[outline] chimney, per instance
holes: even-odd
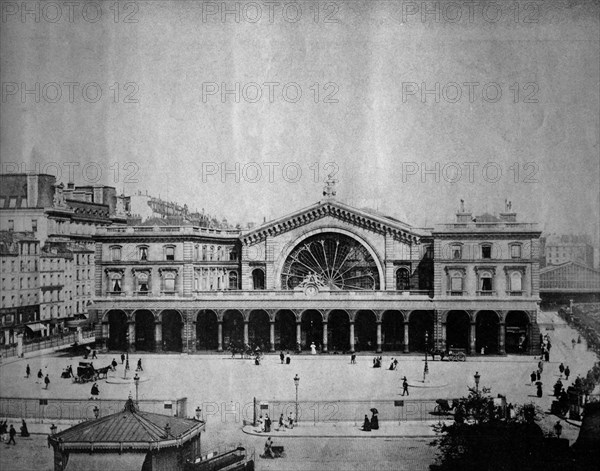
[[[94,187],[93,190],[93,202],[98,204],[102,204],[104,203],[103,198],[103,188],[101,187]]]
[[[33,208],[38,207],[38,198],[39,196],[38,191],[39,179],[37,174],[27,174],[27,208]]]

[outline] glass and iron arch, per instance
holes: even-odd
[[[288,256],[283,266],[281,277],[281,283],[282,289],[292,290],[300,286],[307,279],[317,279],[319,283],[331,290],[377,290],[380,286],[379,271],[375,261],[366,247],[356,240],[345,234],[333,232],[329,233],[320,233],[309,237],[297,245]]]

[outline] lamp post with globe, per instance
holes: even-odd
[[[298,390],[300,379],[297,373],[293,379],[295,385],[296,391],[295,413],[295,422],[297,426],[298,418]]]

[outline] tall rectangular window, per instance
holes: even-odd
[[[112,247],[111,250],[111,260],[114,261],[120,261],[121,259],[121,247]]]
[[[38,224],[37,219],[32,219],[31,224],[32,230],[33,232],[37,232],[38,228]]]
[[[512,245],[511,248],[511,258],[521,258],[521,246],[519,245]]]
[[[491,246],[487,245],[485,245],[481,247],[481,252],[483,260],[484,259],[490,259],[491,257]]]
[[[165,248],[165,259],[168,261],[173,261],[175,258],[175,248],[171,246],[169,246]]]

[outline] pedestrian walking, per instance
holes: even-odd
[[[24,419],[22,419],[22,424],[20,428],[21,432],[21,437],[22,437],[26,438],[30,436],[30,434],[28,431],[27,425]]]
[[[11,441],[14,445],[16,445],[15,438],[13,437],[15,437],[17,433],[12,424],[10,425],[9,436],[9,440],[6,445],[10,445]]]
[[[115,372],[116,371],[116,367],[118,364],[116,360],[116,359],[113,358],[112,362],[111,363],[112,368]]]
[[[407,395],[409,395],[408,386],[408,384],[406,376],[404,376],[402,385],[403,389],[403,391],[402,396]]]
[[[294,421],[293,416],[291,411],[288,416],[288,428],[293,429]]]
[[[535,371],[533,371],[530,376],[531,385],[533,385],[537,378],[537,375]]]
[[[291,362],[291,358],[289,352],[286,355],[286,363],[288,366]]]
[[[125,355],[123,352],[120,357],[121,359],[121,364],[123,364],[125,360]]]
[[[24,377],[28,378],[30,377],[31,369],[30,371],[30,366],[28,363],[26,366],[26,376]]]
[[[536,380],[539,381],[541,380],[541,371],[538,369],[536,373]]]
[[[570,373],[570,371],[569,366],[567,366],[564,371],[566,381],[567,380],[568,380]]]
[[[44,379],[45,387],[45,389],[47,389],[49,388],[50,380],[48,374],[47,373]]]
[[[39,369],[37,376],[38,377],[38,381],[35,382],[38,383],[43,379],[43,376],[42,369]]]
[[[0,422],[0,441],[5,442],[8,440],[8,431],[7,422],[6,420],[2,422]]]
[[[538,363],[538,369],[539,369],[542,374],[543,372],[544,365],[542,359],[540,359],[540,361]]]
[[[99,358],[97,356],[97,351],[95,350],[92,351],[92,355],[91,359],[95,359]]]
[[[357,354],[353,353],[351,355],[351,362],[349,363],[353,364],[356,364],[356,355]]]
[[[559,419],[554,426],[554,430],[557,437],[559,439],[562,433],[562,426]]]
[[[572,349],[574,349],[576,344],[576,341],[573,337],[572,342]]]
[[[540,381],[538,381],[536,382],[537,390],[537,397],[540,398],[541,398],[543,394],[542,389],[542,384],[544,384]]]
[[[279,356],[280,358],[281,364],[284,364],[285,359],[285,355],[284,355],[283,351],[281,351]]]
[[[97,383],[94,383],[91,389],[91,393],[92,397],[89,399],[98,399],[99,391],[99,389]]]
[[[565,369],[564,365],[561,361],[561,364],[559,366],[559,370],[562,376],[563,372],[564,374]]]
[[[141,358],[140,358],[137,363],[137,366],[136,371],[143,371],[142,362]]]

